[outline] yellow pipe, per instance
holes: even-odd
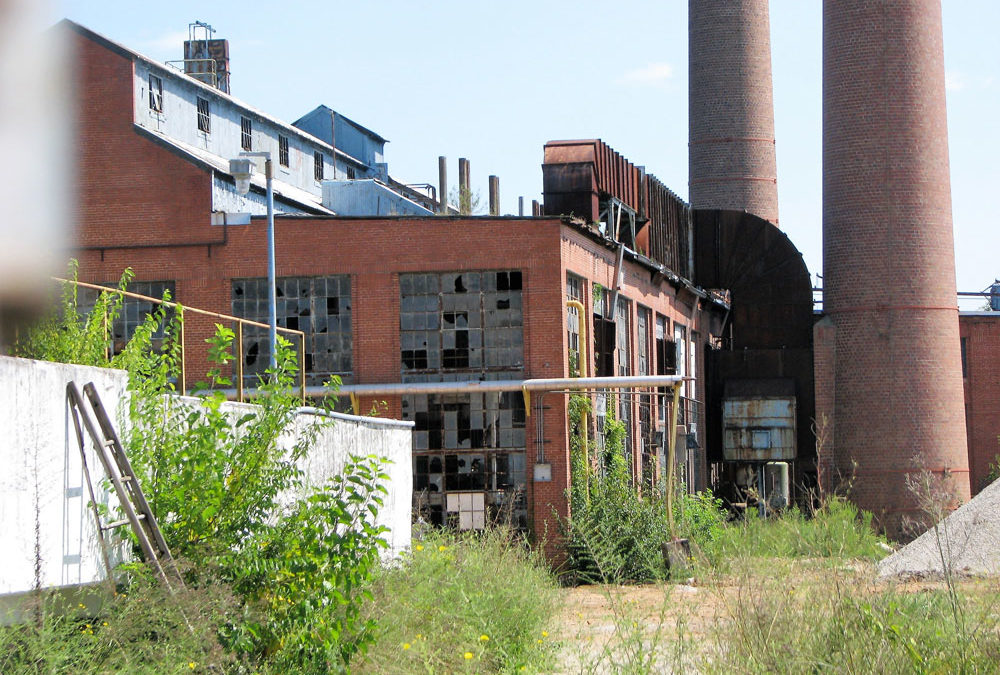
[[[581,301],[570,299],[566,303],[567,308],[572,307],[578,310],[579,316],[580,341],[578,353],[578,376],[587,377],[588,373],[586,366],[586,355],[588,347],[586,325],[586,310]],[[582,435],[585,464],[588,474],[585,478],[586,494],[589,501],[589,472],[591,468],[589,450],[589,415],[585,409],[582,416]]]
[[[673,385],[673,404],[670,415],[670,423],[669,427],[666,488],[666,504],[669,530],[672,540],[676,538],[673,510],[673,484],[676,447],[676,432],[681,383],[679,382]]]

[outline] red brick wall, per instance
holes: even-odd
[[[211,209],[211,173],[184,160],[137,132],[133,123],[133,61],[72,30],[71,34],[76,66],[75,109],[81,112],[76,128],[77,195],[75,211],[80,277],[83,281],[103,282],[117,280],[124,268],[131,265],[141,280],[174,280],[179,297],[202,296],[211,289],[196,270],[201,265],[211,263],[208,247],[161,249],[116,249],[119,245],[146,246],[167,243],[213,240],[222,237],[222,228],[208,228]],[[206,352],[203,340],[211,333],[212,320],[190,316],[186,326],[193,358],[203,359]],[[213,307],[222,296],[213,297]]]
[[[961,315],[959,319],[960,336],[965,343],[966,354],[965,399],[971,483],[972,494],[977,493],[986,486],[991,464],[995,462],[1000,454],[1000,312],[981,315]]]
[[[940,0],[906,0],[892,3],[825,0],[824,9],[824,311],[836,324],[835,412],[837,469],[854,477],[852,495],[862,507],[884,515],[884,522],[892,531],[904,516],[917,515],[918,503],[904,486],[905,472],[927,468],[946,478],[961,501],[969,498],[968,461],[960,363],[946,119]]]
[[[768,0],[690,0],[689,5],[689,165],[690,199],[692,208],[744,210],[778,224],[778,210]]]

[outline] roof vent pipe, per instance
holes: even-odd
[[[448,193],[447,170],[447,158],[444,156],[439,156],[438,160],[439,176],[439,206],[438,210],[440,214],[445,215],[448,213]]]
[[[459,185],[458,204],[459,212],[463,215],[467,215],[471,214],[472,208],[472,202],[470,184],[470,164],[468,159],[464,158],[459,158]]]
[[[499,216],[500,212],[499,197],[499,177],[491,174],[488,179],[489,189],[489,211],[491,216]]]

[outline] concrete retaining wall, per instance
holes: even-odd
[[[79,387],[94,382],[108,411],[117,411],[127,402],[127,374],[122,371],[58,364],[0,356],[0,468],[0,597],[22,594],[32,589],[37,579],[43,587],[78,586],[102,581],[105,574],[81,463],[79,448],[66,403],[66,383],[76,381]],[[388,459],[389,491],[377,522],[391,528],[387,538],[395,554],[409,546],[412,473],[410,454],[412,423],[342,415],[321,414],[317,409],[301,409],[291,430],[282,441],[289,448],[294,436],[313,426],[320,425],[311,452],[300,463],[309,487],[318,487],[342,469],[349,454],[373,454]],[[92,450],[88,450],[88,462],[100,502],[113,505],[113,498],[102,491],[99,484],[104,474]],[[234,413],[252,410],[251,404],[226,404]]]
[[[44,587],[91,583],[105,576],[82,468],[79,448],[66,402],[66,384],[75,380],[80,388],[86,383],[94,382],[107,409],[114,412],[126,396],[127,374],[123,371],[59,364],[0,356],[0,427],[3,431],[0,449],[0,595],[31,590],[36,580],[35,565],[39,562],[38,579]],[[91,448],[87,457],[100,503],[108,503],[108,496],[102,492],[98,481],[103,474],[96,456]]]

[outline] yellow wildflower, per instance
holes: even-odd
[[[471,652],[468,652],[468,651],[464,653],[464,657],[466,660],[470,660],[474,658],[474,654]]]
[[[404,650],[408,650],[411,648],[411,644],[409,643],[405,643],[402,645],[402,649]]]
[[[489,639],[488,635],[484,634],[481,634],[479,638],[480,641],[485,642],[489,641]]]
[[[448,548],[444,545],[439,545],[438,550],[439,552],[443,552]]]
[[[194,670],[196,667],[196,663],[192,661],[193,662],[189,662],[188,665],[189,669]]]
[[[419,552],[423,550],[424,550],[424,546],[422,544],[418,544],[415,546],[415,550]]]
[[[548,632],[543,630],[541,634],[543,638],[547,638],[549,634],[548,633]]]

